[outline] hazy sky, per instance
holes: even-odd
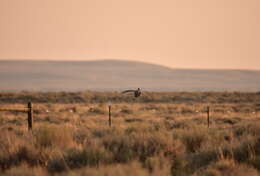
[[[156,63],[176,68],[227,68],[260,69],[260,0],[0,0],[0,59],[34,59],[65,60],[123,59],[134,60]]]

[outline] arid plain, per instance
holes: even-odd
[[[162,175],[205,175],[209,176],[234,175],[245,175],[252,176],[259,175],[260,165],[260,93],[224,92],[143,92],[142,96],[136,99],[130,95],[123,95],[118,92],[59,92],[53,93],[30,92],[10,93],[0,93],[0,108],[26,108],[28,100],[33,102],[34,116],[33,130],[27,131],[27,114],[20,112],[0,112],[0,157],[1,175],[11,176],[16,175],[37,175],[41,176],[50,175],[96,175],[100,176],[111,175],[131,175],[142,176],[151,175],[155,176]],[[110,128],[108,121],[108,108],[111,104],[111,113],[112,123]],[[210,122],[208,128],[207,113],[207,107],[210,107]]]

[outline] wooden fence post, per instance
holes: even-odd
[[[28,129],[29,131],[32,130],[33,126],[33,105],[30,101],[28,104]]]
[[[109,127],[111,127],[111,105],[109,105]]]
[[[210,107],[208,105],[207,110],[207,119],[208,129],[210,125]]]

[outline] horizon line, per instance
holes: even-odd
[[[147,64],[159,66],[164,67],[169,69],[184,70],[223,70],[242,71],[260,71],[260,69],[238,68],[202,68],[180,67],[173,67],[156,63],[152,62],[148,62],[135,60],[125,59],[114,59],[110,58],[104,59],[92,59],[88,60],[76,59],[70,60],[66,59],[62,60],[54,59],[18,59],[10,58],[8,59],[0,58],[0,61],[4,61],[17,62],[17,61],[24,62],[28,61],[39,62],[96,62],[109,61],[128,62],[133,62]]]

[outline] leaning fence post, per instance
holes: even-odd
[[[32,130],[33,124],[33,106],[31,102],[29,102],[28,105],[28,130]]]
[[[109,127],[111,127],[111,105],[108,106],[109,110]]]
[[[207,119],[208,129],[210,125],[210,107],[208,105],[207,110]]]

